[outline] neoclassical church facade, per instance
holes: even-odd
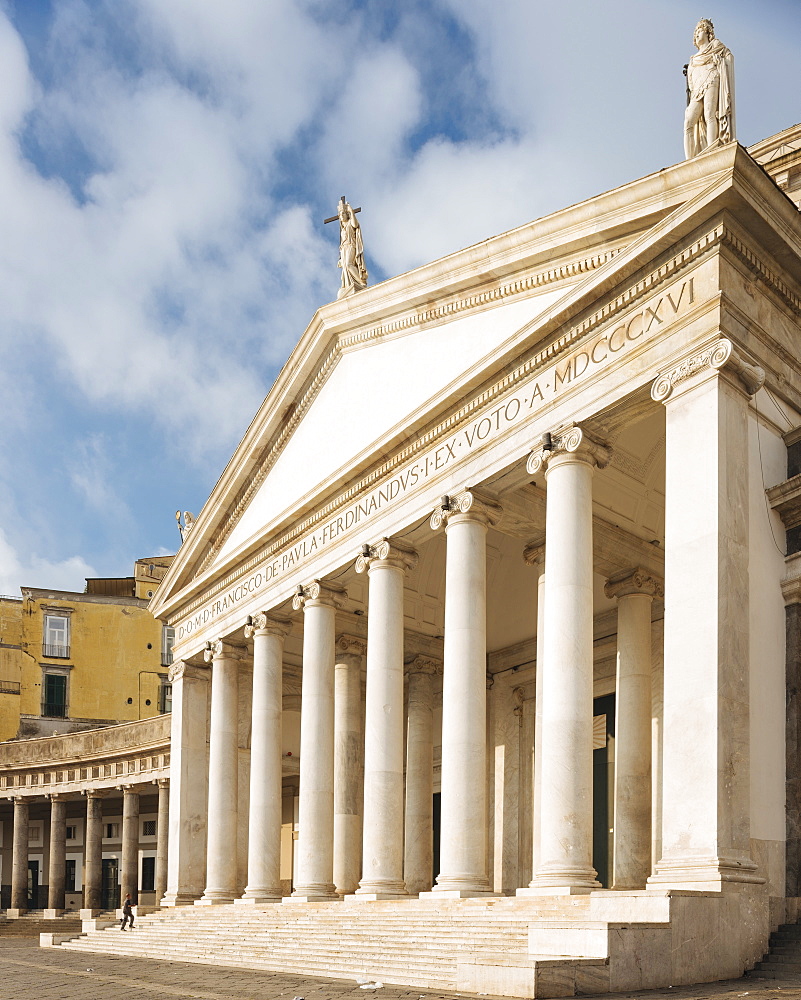
[[[413,949],[414,928],[446,918],[450,926],[495,927],[486,942],[457,943],[447,974],[398,973],[376,959],[369,971],[389,980],[516,996],[551,996],[682,983],[739,975],[763,956],[771,929],[796,918],[801,874],[801,765],[799,757],[801,442],[801,126],[746,150],[735,141],[325,306],[314,316],[184,541],[150,607],[174,631],[166,884],[159,921],[189,936],[193,925],[247,927],[254,911],[276,926],[304,908],[323,924],[336,912],[350,965],[329,963],[329,975],[361,970],[357,926],[396,918],[398,955]]]

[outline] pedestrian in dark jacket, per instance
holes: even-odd
[[[134,919],[133,906],[130,894],[127,894],[122,907],[123,915],[121,922],[121,930],[124,931],[127,923],[130,923],[130,929],[134,929]]]

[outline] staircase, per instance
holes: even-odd
[[[552,956],[540,957],[529,955],[529,926],[534,921],[557,920],[563,923],[586,920],[589,902],[588,896],[528,899],[500,898],[430,901],[409,900],[376,902],[286,903],[257,907],[238,905],[165,909],[139,919],[133,932],[121,933],[117,926],[93,931],[59,946],[70,950],[165,959],[351,980],[363,977],[391,984],[452,991],[459,990],[518,996],[561,996],[609,990],[606,959]]]
[[[801,973],[801,924],[784,924],[776,931],[771,934],[768,952],[750,975],[757,978],[768,978],[772,979],[783,978],[789,975]]]
[[[0,937],[4,938],[15,937],[38,937],[40,933],[75,934],[80,934],[82,925],[80,918],[76,915],[65,916],[57,919],[44,919],[41,915],[34,913],[27,914],[16,919],[0,919]]]

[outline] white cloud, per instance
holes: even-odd
[[[23,557],[15,550],[4,531],[0,528],[0,594],[8,596],[19,596],[21,586],[28,586],[46,589],[65,590],[81,593],[85,590],[85,578],[98,576],[93,567],[80,557],[74,557],[59,561],[53,561],[35,554]]]

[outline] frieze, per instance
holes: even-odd
[[[345,493],[283,535],[217,587],[214,600],[205,595],[189,605],[187,619],[170,621],[177,626],[176,641],[180,642],[271,585],[300,571],[303,564],[356,527],[366,526],[378,514],[503,436],[513,426],[522,422],[662,330],[666,323],[695,304],[693,276],[644,303],[636,312],[602,326],[595,336],[563,357],[552,358],[553,345],[465,405]],[[602,315],[610,320],[608,306]]]

